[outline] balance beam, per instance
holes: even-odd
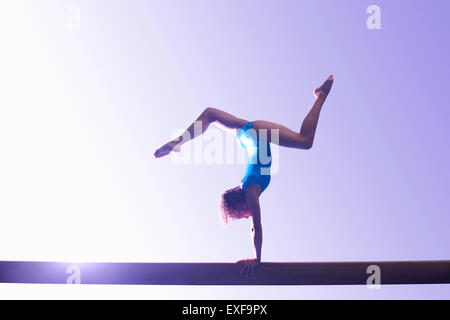
[[[369,266],[378,266],[380,273],[380,284],[450,284],[450,260],[440,260],[438,261],[405,261],[361,262],[311,262],[289,263],[264,262],[255,271],[255,275],[251,277],[246,277],[239,274],[240,265],[233,263],[74,263],[52,262],[0,261],[0,283],[27,283],[60,284],[70,283],[93,284],[152,285],[367,285],[367,279],[373,274]]]

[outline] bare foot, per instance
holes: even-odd
[[[314,90],[314,96],[317,98],[322,95],[325,97],[328,96],[329,93],[331,89],[334,79],[333,75],[329,75],[323,84],[318,88]]]
[[[154,155],[156,158],[160,158],[165,156],[172,152],[172,151],[176,152],[180,152],[180,143],[176,141],[170,141],[160,148],[154,153]]]

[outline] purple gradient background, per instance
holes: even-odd
[[[313,101],[312,91],[331,72],[336,82],[322,112],[313,149],[307,152],[280,148],[279,169],[261,200],[264,235],[263,254],[264,261],[333,261],[449,259],[450,246],[449,223],[449,100],[450,46],[448,39],[450,2],[446,1],[284,0],[280,1],[216,0],[158,1],[17,1],[2,9],[2,70],[6,70],[0,78],[5,93],[1,99],[0,126],[2,149],[0,189],[5,198],[0,205],[2,225],[0,260],[159,261],[204,261],[227,262],[253,256],[248,221],[235,222],[227,231],[220,225],[218,201],[223,190],[239,184],[245,169],[243,165],[174,165],[170,158],[155,160],[152,153],[177,129],[187,127],[206,106],[214,106],[249,120],[266,119],[298,130]],[[393,286],[374,291],[359,287],[305,289],[274,287],[263,292],[244,287],[237,289],[241,298],[450,298],[449,285],[431,286]],[[366,8],[373,3],[381,7],[382,29],[371,31],[366,28]],[[66,26],[68,4],[81,7],[81,30],[69,30]],[[208,288],[211,298],[229,297],[236,293],[232,289]],[[187,298],[203,297],[199,289],[181,289]]]

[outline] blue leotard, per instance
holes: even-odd
[[[261,193],[267,188],[270,182],[270,169],[272,162],[270,145],[267,141],[260,138],[253,126],[253,122],[249,122],[245,125],[236,131],[236,137],[239,141],[242,147],[247,150],[249,157],[245,174],[241,186],[245,193],[246,188],[253,184],[259,184],[261,187]]]

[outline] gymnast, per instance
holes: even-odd
[[[253,226],[251,231],[256,255],[256,259],[247,259],[238,261],[242,266],[240,273],[247,275],[254,275],[254,270],[261,262],[262,235],[261,214],[259,198],[270,182],[270,168],[272,163],[271,158],[270,143],[275,143],[284,147],[307,150],[312,148],[321,109],[331,89],[334,80],[332,75],[329,75],[322,85],[314,91],[315,101],[301,125],[300,132],[295,132],[281,125],[272,122],[259,120],[250,122],[215,108],[206,108],[192,125],[179,137],[165,144],[153,154],[157,158],[165,156],[172,152],[179,152],[181,145],[204,133],[210,124],[214,123],[225,130],[232,131],[243,148],[247,150],[249,156],[246,171],[240,185],[224,192],[221,198],[221,207],[222,217],[225,223],[233,220],[251,217]],[[202,130],[193,130],[200,124]],[[275,140],[273,132],[277,133]],[[272,134],[266,134],[269,130]]]

